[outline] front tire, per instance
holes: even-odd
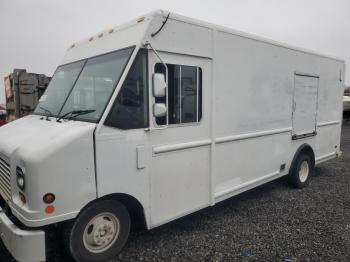
[[[81,212],[76,220],[66,228],[65,240],[69,252],[74,259],[79,262],[99,262],[111,260],[121,251],[128,239],[130,231],[130,216],[126,207],[118,201],[112,200],[102,200],[104,201],[97,202],[89,206]]]
[[[294,187],[299,188],[303,188],[307,186],[314,171],[314,166],[313,162],[308,154],[303,154],[299,155],[292,167],[291,171],[288,177],[289,183]]]

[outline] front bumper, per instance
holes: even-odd
[[[0,236],[2,241],[6,247],[12,255],[17,261],[46,261],[45,238],[45,232],[37,230],[36,231],[22,230],[17,227],[7,216],[0,207]]]

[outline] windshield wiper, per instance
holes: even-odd
[[[43,110],[45,112],[46,120],[48,121],[52,121],[48,118],[50,117],[54,117],[51,111],[45,108],[40,106],[39,108]]]
[[[97,110],[75,110],[71,111],[62,115],[63,116],[59,116],[56,121],[59,122],[61,122],[62,119],[68,116],[70,116],[69,120],[70,119],[72,119],[78,116],[91,113],[95,112]]]

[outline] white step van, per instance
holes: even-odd
[[[0,128],[0,193],[1,197],[0,230],[2,242],[18,261],[45,261],[47,242],[45,230],[51,225],[59,223],[64,224],[66,242],[70,253],[76,261],[105,261],[116,256],[126,242],[132,221],[142,220],[147,228],[151,229],[283,176],[287,176],[293,186],[301,188],[307,185],[315,165],[340,155],[340,143],[345,66],[345,61],[163,11],[156,11],[124,25],[106,31],[71,46],[67,52],[33,114],[13,122]]]

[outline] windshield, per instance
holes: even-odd
[[[72,111],[83,110],[90,110],[92,112],[78,117],[75,119],[92,122],[98,122],[121,76],[134,48],[131,47],[95,57],[65,65],[58,67],[47,89],[44,94],[40,99],[37,107],[34,113],[55,116],[63,115]]]

